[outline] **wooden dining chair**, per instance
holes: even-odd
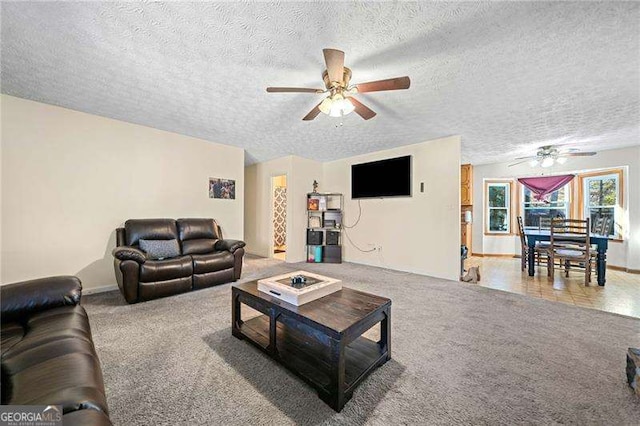
[[[550,230],[551,226],[552,218],[547,216],[539,217],[538,227],[539,231]],[[550,241],[537,241],[536,246],[542,249],[540,253],[544,253],[546,255],[547,250],[550,245]]]
[[[523,272],[526,268],[529,254],[529,248],[524,231],[523,221],[522,216],[518,216],[517,218],[521,247],[521,269]]]
[[[565,264],[565,273],[568,278],[571,263],[580,265],[584,265],[585,281],[585,285],[589,284],[591,277],[591,272],[592,260],[590,238],[590,219],[583,220],[573,219],[554,219],[551,224],[550,235],[550,244],[548,262],[548,276],[553,280],[555,267],[554,269],[555,259],[559,260],[561,265]]]
[[[552,218],[547,216],[540,216],[539,219],[538,227],[540,231],[545,230],[550,230],[552,221]]]
[[[597,225],[592,227],[593,233],[599,235],[604,236],[608,236],[611,223],[614,219],[608,215],[598,216],[594,221],[594,222],[598,221]],[[597,261],[598,254],[596,245],[591,245],[591,254],[592,262],[595,264]],[[595,268],[596,274],[597,276],[597,268]]]
[[[527,267],[528,258],[530,255],[534,256],[534,260],[538,266],[540,265],[542,260],[546,260],[547,254],[548,245],[544,246],[539,244],[540,242],[536,243],[533,253],[530,253],[530,249],[528,245],[526,235],[524,231],[524,224],[522,216],[517,217],[521,247],[521,270],[525,270]]]

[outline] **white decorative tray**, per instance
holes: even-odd
[[[298,271],[259,280],[258,281],[258,290],[291,304],[298,306],[320,298],[342,289],[342,281],[304,271]],[[302,285],[295,285],[291,283],[291,278],[298,275],[306,277],[306,282]]]

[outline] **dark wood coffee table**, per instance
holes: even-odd
[[[391,359],[390,334],[391,299],[381,297],[347,288],[300,306],[292,305],[257,290],[257,280],[232,286],[232,334],[239,339],[246,339],[293,372],[317,390],[319,397],[335,410],[340,411],[351,397],[356,386],[376,368]],[[264,314],[246,321],[241,320],[241,303],[246,305]],[[380,341],[376,342],[361,335],[380,322]]]

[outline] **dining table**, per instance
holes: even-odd
[[[597,282],[599,286],[604,286],[606,281],[606,254],[608,247],[609,238],[607,236],[591,233],[590,236],[590,241],[591,245],[595,245],[597,249],[596,270],[597,268]],[[525,229],[524,233],[526,237],[529,248],[529,253],[533,253],[537,242],[540,241],[550,241],[550,229]],[[528,256],[528,276],[534,276],[535,270],[535,261],[534,256]],[[554,234],[554,238],[562,238],[562,235]]]

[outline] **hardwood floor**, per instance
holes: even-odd
[[[546,268],[541,266],[536,268],[536,273],[534,277],[529,277],[526,271],[520,271],[520,259],[515,258],[481,257],[471,257],[465,261],[465,268],[480,266],[481,280],[477,285],[525,295],[538,298],[640,318],[640,275],[608,269],[606,286],[602,287],[598,286],[593,276],[593,283],[588,286],[584,286],[584,274],[580,271],[571,271],[568,279],[564,275],[564,271],[556,270],[554,282],[548,278]]]

